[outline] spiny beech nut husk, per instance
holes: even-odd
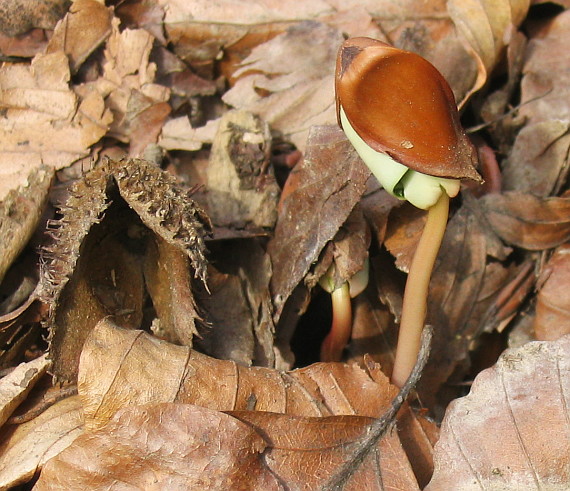
[[[348,39],[340,48],[337,60],[336,75],[336,99],[339,124],[341,106],[351,125],[364,142],[376,151],[385,153],[409,168],[431,176],[459,179],[465,178],[482,181],[475,169],[477,159],[475,149],[462,128],[453,93],[447,82],[433,65],[417,54],[399,49],[382,42],[368,38],[359,37]]]

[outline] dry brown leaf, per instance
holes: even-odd
[[[570,197],[562,197],[542,198],[529,194],[517,192],[509,192],[502,194],[491,194],[482,198],[482,203],[486,218],[494,231],[501,239],[510,244],[529,250],[543,250],[555,247],[569,240],[570,236]]]
[[[262,412],[234,412],[227,414],[185,404],[161,404],[132,407],[119,412],[105,428],[79,437],[67,450],[46,464],[35,490],[87,488],[104,490],[122,483],[141,489],[157,486],[161,489],[246,489],[251,490],[320,489],[346,460],[355,441],[359,440],[371,419],[360,417],[303,418]],[[368,489],[419,489],[394,432],[388,433],[351,477],[343,488],[347,490]]]
[[[568,395],[570,391],[570,336],[555,342],[533,342],[504,353],[494,367],[483,371],[476,378],[468,396],[456,400],[448,408],[442,426],[441,436],[435,448],[435,474],[426,490],[433,491],[491,489],[509,490],[536,489],[562,490],[570,487],[570,439],[568,431]]]
[[[55,404],[29,422],[18,425],[5,425],[2,429],[2,435],[0,447],[0,489],[9,489],[18,484],[23,484],[29,481],[34,475],[46,462],[71,444],[83,431],[83,418],[80,401],[78,395],[63,400]]]
[[[71,72],[75,74],[90,54],[97,49],[112,32],[112,10],[96,0],[74,0],[67,15],[59,22],[45,52],[50,53],[62,51],[68,56]]]
[[[570,297],[568,293],[570,289],[570,246],[566,244],[557,248],[543,270],[538,281],[540,286],[536,301],[536,313],[533,324],[536,339],[543,341],[555,340],[570,333]]]
[[[142,157],[147,145],[157,142],[163,124],[170,112],[170,107],[167,103],[171,93],[168,87],[155,83],[156,65],[148,60],[155,39],[143,29],[119,31],[118,20],[112,21],[112,32],[106,44],[102,76],[95,80],[76,87],[78,94],[98,94],[105,99],[106,106],[113,113],[113,120],[107,135],[130,144],[129,156]]]
[[[43,53],[48,43],[47,32],[41,29],[34,29],[23,36],[14,37],[10,37],[0,33],[0,52],[4,54],[4,56],[9,57],[11,56],[16,57],[32,58],[39,53]]]
[[[53,232],[55,242],[45,249],[42,277],[42,296],[51,309],[47,324],[50,329],[50,355],[54,361],[53,373],[63,380],[75,380],[80,354],[85,338],[98,320],[109,315],[124,326],[139,327],[143,317],[144,284],[142,264],[146,241],[163,240],[187,256],[197,277],[204,281],[206,270],[204,235],[209,227],[208,220],[186,191],[178,187],[176,180],[157,166],[141,160],[107,161],[88,173],[73,186],[68,200],[62,209],[63,217]],[[157,311],[164,315],[164,327],[176,325],[172,333],[188,343],[193,331],[193,311],[172,310],[162,297],[157,297]],[[167,289],[176,282],[175,291],[168,293],[180,301],[183,297],[188,308],[189,289],[181,286],[184,281],[190,282],[190,270],[180,270],[178,274],[187,276],[171,283],[164,276],[161,284],[149,289],[152,296],[156,288]],[[167,257],[173,258],[176,254],[166,246],[158,247],[158,270]],[[185,264],[185,260],[177,255],[177,263]],[[161,281],[160,275],[153,275],[152,279]]]
[[[5,115],[0,121],[0,138],[2,142],[2,148],[0,152],[0,166],[3,185],[0,186],[0,199],[3,199],[8,190],[24,184],[31,169],[43,164],[59,169],[89,154],[89,147],[100,139],[106,132],[113,115],[106,109],[102,97],[96,93],[90,93],[81,98],[68,88],[70,77],[68,61],[64,53],[56,52],[48,55],[37,55],[29,66],[18,64],[5,63],[0,70],[0,105],[5,111]]]
[[[217,410],[250,410],[275,412],[304,416],[348,415],[379,416],[388,408],[397,391],[389,382],[378,365],[368,360],[365,368],[337,363],[319,363],[303,369],[285,372],[259,367],[244,367],[230,361],[214,359],[185,347],[175,346],[152,337],[141,331],[122,329],[104,319],[95,328],[86,342],[81,359],[78,388],[83,400],[87,427],[94,429],[103,426],[117,410],[127,405],[166,402],[190,403]]]
[[[178,247],[157,235],[153,240],[147,242],[144,260],[144,271],[145,283],[153,302],[153,306],[156,312],[158,326],[153,326],[156,335],[171,342],[188,346],[192,346],[194,336],[198,334],[193,320],[199,317],[191,286],[190,267],[190,262],[186,253]]]
[[[209,255],[211,263],[215,264],[217,269],[210,268],[208,275],[208,284],[211,294],[200,297],[200,305],[204,320],[208,327],[200,331],[200,338],[196,340],[197,349],[215,358],[235,361],[244,365],[253,365],[275,368],[274,337],[275,329],[272,318],[272,307],[269,286],[272,271],[269,257],[264,248],[264,241],[251,238],[246,240],[214,241],[209,244]]]
[[[570,146],[570,130],[568,122],[570,115],[570,75],[570,61],[568,60],[566,47],[570,41],[570,12],[566,11],[555,17],[528,44],[521,85],[521,106],[519,113],[526,121],[525,126],[517,136],[511,152],[504,165],[504,179],[505,189],[532,193],[539,196],[558,194],[568,175],[568,150]]]
[[[364,165],[340,129],[335,126],[325,126],[312,128],[307,147],[307,152],[303,162],[297,165],[291,173],[283,191],[275,233],[268,246],[268,251],[271,257],[274,272],[271,286],[277,319],[285,302],[295,288],[305,277],[311,265],[315,262],[326,243],[334,237],[362,195],[370,172]]]
[[[153,406],[131,407],[118,414],[105,428],[93,433],[86,433],[78,438],[68,449],[45,465],[35,490],[80,489],[100,490],[118,488],[179,490],[198,489],[256,489],[263,490],[282,489],[276,477],[266,468],[262,466],[260,457],[266,446],[263,438],[251,428],[228,415],[211,410],[183,404],[162,404]]]
[[[519,26],[526,16],[530,4],[530,0],[501,0],[492,2],[484,0],[449,0],[446,5],[450,16],[465,41],[468,48],[478,65],[478,73],[477,78],[470,90],[460,102],[460,107],[475,92],[481,88],[487,81],[489,75],[500,59],[514,29]]]
[[[50,364],[45,354],[43,356],[26,363],[22,363],[13,369],[10,373],[0,380],[0,426],[4,424],[16,408],[27,396],[36,383],[46,372]]]
[[[293,417],[286,415],[239,411],[228,413],[251,426],[265,437],[268,446],[264,462],[275,475],[279,476],[289,489],[328,489],[330,480],[351,455],[351,448],[372,421],[368,418],[353,416],[335,416],[324,418]],[[395,432],[388,431],[361,464],[354,465],[356,471],[341,485],[344,490],[364,490],[405,489],[410,491],[418,489],[416,480]]]
[[[243,61],[239,70],[234,74],[238,79],[234,86],[223,95],[224,102],[236,108],[252,112],[260,116],[303,152],[311,126],[336,123],[336,115],[334,103],[334,70],[337,51],[344,38],[339,31],[323,24],[313,23],[302,23],[289,28],[286,32],[255,48],[250,55]]]
[[[253,2],[240,0],[226,0],[215,3],[205,0],[189,2],[164,0],[158,0],[158,4],[165,10],[164,27],[168,40],[174,47],[176,54],[202,74],[211,75],[214,60],[222,53],[231,58],[244,59],[244,52],[248,53],[251,48],[283,32],[290,26],[302,21],[313,19],[320,14],[333,12],[329,5],[321,0],[315,0],[311,2],[296,3],[294,8],[287,2],[275,2],[271,0],[257,0]]]
[[[0,242],[2,246],[2,254],[0,258],[0,283],[2,283],[5,273],[27,244],[39,223],[47,200],[48,194],[54,175],[53,168],[41,166],[33,169],[28,177],[26,185],[12,190],[8,194],[0,203]]]

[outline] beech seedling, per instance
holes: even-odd
[[[332,311],[332,316],[331,329],[321,344],[320,360],[324,362],[341,361],[343,351],[350,338],[352,330],[352,308],[351,299],[360,294],[366,287],[368,283],[369,269],[369,263],[367,258],[363,268],[349,279],[341,282],[337,284],[336,264],[333,262],[325,274],[319,280],[320,286],[331,295]]]
[[[449,198],[458,195],[461,178],[482,182],[475,168],[477,160],[475,149],[462,128],[453,92],[444,78],[432,64],[417,54],[399,49],[370,38],[349,38],[340,48],[337,60],[335,88],[338,122],[359,155],[385,189],[393,195],[427,211],[427,221],[411,265],[405,290],[392,382],[399,387],[403,386],[416,362],[426,315],[428,290],[431,273],[443,238],[449,212]]]

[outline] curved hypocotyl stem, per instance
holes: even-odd
[[[333,311],[333,318],[330,331],[323,342],[321,348],[321,361],[327,362],[334,361],[340,361],[344,349],[350,338],[352,327],[352,313],[350,292],[348,282],[344,282],[340,287],[332,291],[331,295]]]
[[[392,382],[399,387],[403,386],[414,366],[420,346],[421,336],[425,321],[428,291],[431,274],[443,237],[446,227],[449,209],[449,197],[444,191],[437,202],[429,210],[426,224],[415,253],[409,273],[405,289],[399,334],[393,373]]]

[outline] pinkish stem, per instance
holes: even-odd
[[[336,289],[331,293],[333,316],[331,329],[322,344],[321,349],[321,361],[326,362],[337,361],[341,360],[343,351],[350,338],[352,327],[352,318],[351,301],[349,285],[346,281],[341,287]]]

